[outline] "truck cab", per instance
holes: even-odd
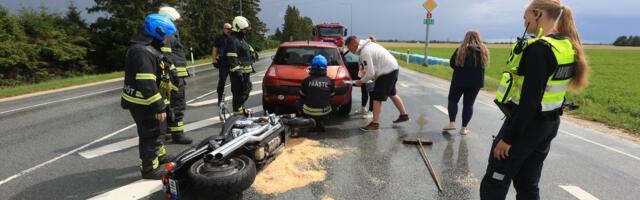
[[[344,45],[344,37],[347,36],[348,32],[346,27],[338,23],[327,23],[323,24],[319,24],[314,27],[314,39],[315,41],[332,43],[339,47],[343,47]]]

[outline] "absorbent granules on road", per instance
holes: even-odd
[[[258,174],[253,185],[256,191],[265,194],[273,194],[282,193],[294,189],[304,187],[311,183],[325,180],[327,172],[321,162],[323,159],[334,158],[344,154],[346,150],[333,148],[322,145],[319,141],[302,138],[294,138],[289,140],[287,146],[283,152],[271,163],[260,172]]]

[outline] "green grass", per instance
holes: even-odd
[[[601,122],[639,134],[640,130],[640,96],[640,79],[636,76],[640,74],[640,50],[623,50],[615,49],[586,49],[587,55],[590,62],[592,72],[590,78],[590,86],[579,94],[570,94],[567,99],[581,106],[581,108],[571,113],[583,118]],[[501,73],[508,69],[505,64],[509,53],[509,49],[503,48],[491,48],[491,63],[486,71],[485,90],[494,91],[497,87]],[[445,79],[451,80],[452,70],[447,66],[435,66],[425,67],[415,64],[408,64],[402,61],[398,61],[403,67],[429,74]],[[430,48],[430,56],[449,59],[455,48]],[[414,54],[423,54],[425,49],[419,48],[409,48]],[[389,48],[395,51],[406,52],[408,48]]]
[[[115,72],[111,73],[95,75],[90,75],[80,76],[68,78],[62,78],[54,79],[35,84],[19,85],[21,86],[0,88],[0,98],[8,97],[31,93],[49,90],[79,85],[103,81],[111,79],[123,77],[125,73],[121,72]]]

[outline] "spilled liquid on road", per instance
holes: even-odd
[[[332,148],[322,145],[319,141],[302,138],[294,138],[289,140],[286,148],[276,159],[260,172],[256,178],[253,187],[259,192],[265,194],[273,194],[282,193],[294,189],[304,187],[311,183],[325,180],[327,172],[321,162],[322,160],[339,156],[344,154],[346,150]]]

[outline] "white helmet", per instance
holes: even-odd
[[[237,32],[244,29],[250,29],[249,21],[244,17],[242,16],[236,16],[232,22],[232,31]]]
[[[175,8],[167,6],[164,6],[160,8],[158,14],[165,16],[169,18],[173,21],[175,21],[181,18],[181,16],[177,10]]]

